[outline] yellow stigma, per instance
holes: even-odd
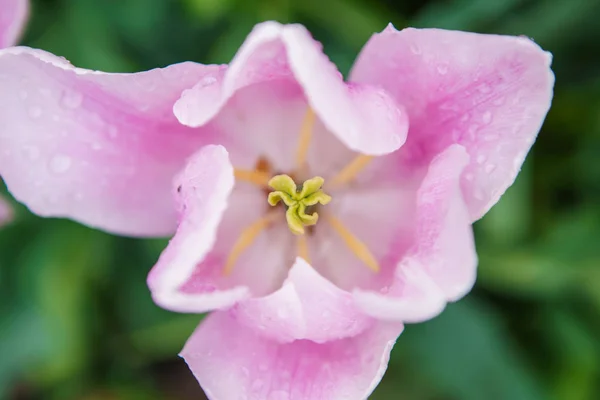
[[[287,175],[277,175],[270,180],[268,184],[274,191],[268,194],[268,201],[271,206],[275,206],[281,201],[287,206],[286,219],[291,232],[298,235],[304,234],[305,230],[304,227],[317,224],[318,218],[318,213],[306,214],[307,207],[313,206],[318,203],[325,205],[331,201],[331,197],[320,190],[324,183],[324,179],[320,177],[315,177],[305,181],[299,191],[293,179]]]

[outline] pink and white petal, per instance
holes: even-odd
[[[220,291],[206,280],[202,289],[192,293],[180,289],[192,276],[197,265],[207,257],[216,240],[217,230],[227,206],[229,197],[234,185],[233,169],[229,161],[227,151],[221,146],[209,145],[204,147],[192,156],[184,170],[175,179],[176,198],[179,202],[180,222],[175,235],[148,276],[148,284],[155,302],[162,307],[179,312],[202,312],[231,306],[249,295],[247,287],[240,286]]]
[[[447,300],[441,290],[426,272],[426,266],[419,261],[406,256],[398,265],[393,282],[390,287],[380,291],[370,291],[359,289],[353,290],[354,300],[358,307],[368,315],[383,320],[394,320],[409,323],[415,323],[425,321],[439,315],[445,307]]]
[[[371,318],[366,316],[354,305],[351,293],[342,290],[323,277],[302,258],[297,258],[295,263],[289,272],[289,276],[280,289],[265,297],[251,299],[239,304],[232,310],[232,314],[240,324],[248,327],[258,334],[280,342],[290,342],[301,339],[305,339],[320,343],[358,335],[373,325],[375,321]]]
[[[309,246],[314,264],[324,276],[341,288],[350,291],[356,288],[368,290],[377,290],[390,284],[397,264],[410,245],[409,241],[414,227],[414,203],[415,191],[408,182],[397,183],[393,186],[386,183],[381,185],[349,186],[345,190],[331,193],[332,201],[323,211],[323,220],[313,236],[309,238]],[[373,271],[350,250],[344,241],[329,223],[328,219],[330,215],[340,221],[346,229],[364,244],[377,261],[380,269],[377,273]]]
[[[222,400],[244,398],[250,400],[319,400],[342,399],[367,399],[384,375],[389,359],[389,355],[397,337],[404,327],[398,323],[379,323],[361,334],[348,338],[319,344],[308,340],[301,340],[282,344],[264,337],[238,323],[232,316],[225,312],[216,312],[205,319],[186,344],[181,354],[210,400]]]
[[[469,161],[469,157],[465,149],[459,145],[452,145],[432,160],[426,175],[417,193],[416,208],[416,228],[414,243],[398,266],[393,283],[386,292],[368,292],[358,290],[354,292],[356,302],[367,314],[375,317],[406,322],[418,322],[431,318],[439,313],[444,307],[445,302],[457,300],[470,291],[476,279],[477,256],[475,250],[471,222],[460,187],[460,178]]]
[[[472,227],[468,212],[460,187],[460,180],[469,162],[469,156],[463,146],[452,145],[432,160],[430,167],[417,195],[417,222],[416,245],[411,256],[420,261],[431,278],[441,289],[449,301],[454,301],[462,297],[471,290],[476,278],[477,256],[475,249]]]
[[[471,218],[475,220],[484,215],[497,201],[514,180],[529,149],[535,140],[551,103],[554,77],[550,69],[551,55],[525,37],[498,36],[434,29],[405,29],[399,32],[391,25],[381,33],[374,35],[362,50],[351,73],[351,81],[383,87],[408,111],[411,126],[407,142],[403,148],[404,162],[425,165],[438,153],[452,143],[462,144],[472,156],[461,183]]]
[[[14,45],[18,40],[24,29],[27,20],[29,9],[29,0],[0,0],[0,48],[8,47]]]
[[[307,105],[301,89],[294,81],[266,81],[242,88],[234,93],[231,98],[213,121],[221,133],[219,140],[229,151],[231,162],[238,168],[251,170],[255,169],[259,160],[267,160],[271,167],[281,171],[290,171],[296,167],[295,153],[297,149],[302,122],[306,114]],[[262,201],[264,205],[266,200],[263,193]]]
[[[200,85],[185,92],[175,106],[174,113],[184,125],[201,126],[211,120],[227,102],[237,90],[250,85],[266,81],[297,81],[301,86],[308,102],[324,125],[346,145],[353,150],[368,154],[378,155],[392,152],[400,147],[406,139],[408,121],[404,110],[381,88],[360,84],[346,84],[338,70],[322,52],[320,44],[313,40],[309,32],[301,25],[284,25],[274,22],[265,22],[255,27],[232,61],[220,86],[221,99],[210,107],[205,98],[207,92],[211,94],[218,89]]]
[[[8,201],[6,200],[4,196],[0,196],[0,227],[5,225],[9,223],[13,220],[14,216],[13,208],[12,207]]]
[[[214,135],[210,126],[197,131],[181,125],[172,114],[172,106],[182,91],[204,77],[219,73],[220,67],[186,63],[134,74],[109,74],[75,68],[65,60],[40,50],[25,48],[11,48],[0,51],[0,77],[2,88],[0,99],[0,172],[12,194],[36,213],[43,216],[68,217],[88,225],[119,234],[138,236],[168,235],[176,228],[176,212],[170,189],[173,177],[185,164],[185,159]]]

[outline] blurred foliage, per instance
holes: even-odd
[[[392,355],[389,370],[372,399],[456,400],[592,400],[600,398],[600,166],[600,24],[600,1],[594,0],[134,0],[34,0],[31,22],[23,43],[62,55],[80,67],[124,72],[148,69],[186,60],[208,63],[227,63],[254,24],[265,19],[305,23],[345,74],[367,38],[391,21],[398,29],[406,26],[433,27],[530,36],[553,55],[557,82],[553,107],[520,176],[501,201],[476,227],[480,265],[479,281],[473,293],[430,322],[407,327]],[[16,222],[0,232],[0,399],[199,399],[203,394],[182,361],[175,356],[201,317],[168,313],[152,304],[144,277],[166,242],[116,238],[67,221],[38,219],[18,205]]]

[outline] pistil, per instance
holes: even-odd
[[[314,211],[311,215],[306,212],[308,207],[314,206],[318,204],[325,205],[331,201],[331,197],[323,192],[321,188],[324,183],[324,179],[320,177],[315,177],[304,182],[299,190],[293,179],[287,175],[277,175],[270,180],[268,184],[274,191],[268,194],[268,201],[271,206],[275,206],[282,201],[287,208],[286,213],[286,219],[291,232],[298,235],[304,234],[305,230],[304,227],[317,224],[318,218],[318,213]]]

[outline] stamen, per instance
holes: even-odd
[[[287,175],[277,175],[268,182],[269,186],[275,190],[268,195],[268,201],[271,206],[276,206],[279,202],[283,202],[287,206],[286,219],[291,232],[298,235],[304,234],[304,227],[317,224],[318,219],[318,213],[306,214],[306,208],[318,204],[326,205],[331,201],[331,197],[323,192],[321,188],[324,183],[324,179],[320,177],[315,177],[304,182],[300,191],[291,177]]]
[[[224,271],[224,275],[230,275],[237,260],[242,253],[252,244],[259,234],[267,228],[274,220],[277,217],[273,212],[259,219],[244,229],[233,246],[225,264]]]
[[[379,272],[380,268],[378,262],[368,248],[362,241],[352,234],[340,220],[330,215],[326,217],[327,221],[345,243],[349,250],[370,269],[375,272]]]
[[[297,248],[298,256],[302,258],[308,263],[310,264],[309,252],[308,245],[307,237],[304,235],[300,235],[297,239]]]
[[[309,146],[311,140],[313,127],[316,117],[314,111],[309,107],[303,120],[300,132],[300,136],[298,145],[296,161],[298,170],[302,170],[305,165]]]
[[[256,170],[253,171],[251,170],[234,169],[234,175],[236,180],[245,181],[256,185],[262,187],[267,187],[269,180],[269,174]]]
[[[360,155],[356,157],[347,165],[333,178],[331,183],[334,187],[338,187],[349,182],[356,177],[356,175],[368,165],[373,158],[373,156],[365,155]]]

